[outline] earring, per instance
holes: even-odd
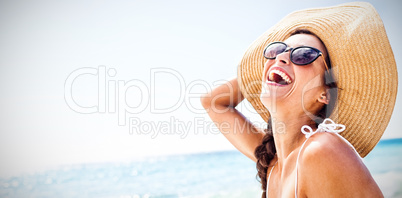
[[[325,97],[322,96],[319,98],[323,99]]]

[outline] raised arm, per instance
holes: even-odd
[[[209,116],[225,137],[242,153],[254,161],[256,161],[254,154],[254,150],[261,142],[264,135],[263,130],[256,127],[235,108],[244,98],[241,93],[238,86],[237,79],[235,78],[222,85],[217,87],[210,92],[201,97],[201,102],[203,106],[207,111]]]

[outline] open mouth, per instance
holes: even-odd
[[[269,73],[268,77],[268,81],[277,83],[278,84],[283,85],[287,85],[292,83],[292,81],[290,77],[285,73],[279,70],[274,69]]]

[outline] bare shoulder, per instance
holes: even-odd
[[[300,156],[299,165],[299,173],[300,183],[305,191],[306,195],[315,195],[324,196],[329,194],[345,197],[349,197],[355,195],[351,197],[368,197],[364,195],[379,195],[377,197],[381,197],[382,195],[380,190],[362,160],[348,143],[347,143],[336,134],[328,133],[317,133],[308,140]],[[319,190],[316,186],[320,186]],[[338,189],[344,189],[341,191]]]
[[[317,133],[310,138],[307,142],[304,149],[303,153],[304,157],[302,158],[308,163],[315,162],[320,162],[324,163],[333,162],[333,165],[342,164],[346,161],[357,162],[361,162],[361,158],[357,155],[353,148],[336,134],[330,133]],[[325,160],[324,160],[320,157],[325,157]]]

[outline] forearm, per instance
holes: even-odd
[[[236,78],[231,80],[226,83],[215,88],[210,92],[201,96],[201,102],[203,106],[207,111],[218,108],[219,109],[233,108],[237,106],[244,98],[241,93],[238,87],[237,83],[237,79]]]
[[[203,105],[211,119],[226,138],[241,152],[254,161],[256,161],[254,154],[254,149],[260,144],[264,134],[261,129],[257,128],[238,111],[234,108],[244,99],[238,87],[237,79],[232,79],[227,83],[216,88],[209,93],[202,96],[201,100]]]

